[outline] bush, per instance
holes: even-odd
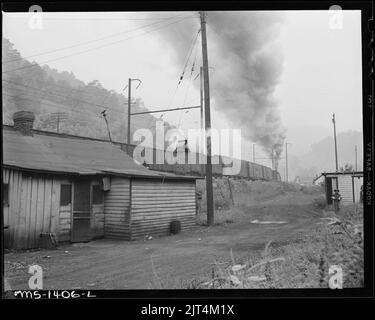
[[[325,196],[321,196],[319,197],[318,197],[313,200],[313,204],[315,208],[320,209],[325,209],[327,205]]]
[[[252,256],[245,260],[235,261],[231,252],[231,259],[225,264],[217,264],[207,276],[192,280],[192,285],[187,287],[210,289],[215,288],[321,288],[328,287],[329,279],[328,271],[330,266],[337,265],[343,269],[343,288],[363,287],[364,283],[363,221],[362,207],[356,206],[349,206],[342,208],[339,216],[325,218],[322,224],[309,234],[281,247],[273,248],[271,243],[266,244],[264,249],[261,253]]]

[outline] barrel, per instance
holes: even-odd
[[[180,221],[176,220],[172,221],[171,220],[170,226],[170,230],[171,234],[176,234],[180,233],[181,229],[181,225]]]

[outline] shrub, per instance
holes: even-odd
[[[232,252],[230,261],[224,266],[218,263],[208,276],[199,279],[199,283],[193,279],[190,287],[200,288],[311,288],[328,287],[329,276],[328,271],[330,266],[339,265],[343,270],[343,288],[363,287],[364,281],[363,226],[363,217],[362,208],[358,206],[342,207],[340,215],[322,219],[323,223],[309,234],[305,235],[297,240],[277,248],[272,247],[272,243],[268,243],[260,254],[254,255],[245,260],[234,261]]]

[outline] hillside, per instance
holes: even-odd
[[[290,176],[293,180],[295,176],[306,177],[313,177],[322,172],[335,171],[335,165],[334,142],[333,137],[329,136],[311,145],[309,152],[301,156],[290,156],[289,167]],[[355,170],[355,146],[357,146],[357,159],[358,170],[362,170],[363,166],[363,136],[362,132],[356,131],[347,131],[338,133],[337,138],[338,160],[339,168],[343,167],[347,164],[352,166]]]
[[[24,110],[34,111],[36,117],[35,128],[50,131],[57,131],[57,116],[52,114],[57,112],[62,113],[59,117],[59,132],[104,139],[108,139],[108,133],[105,121],[101,113],[105,109],[112,139],[116,141],[127,141],[127,96],[106,89],[96,80],[86,83],[76,78],[72,72],[54,70],[46,65],[40,66],[21,57],[18,51],[13,48],[13,44],[3,37],[3,78],[2,82],[3,94],[3,124],[13,124],[12,115],[15,111]],[[131,130],[132,134],[137,128],[147,128],[154,129],[156,118],[147,114],[132,118],[132,125]],[[132,112],[146,111],[141,99],[132,99]]]

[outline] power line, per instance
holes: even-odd
[[[124,21],[140,21],[165,20],[169,20],[175,18],[176,16],[172,17],[156,18],[43,18],[43,20],[62,21],[86,21],[84,20],[91,21],[117,21],[115,20]]]
[[[72,99],[78,102],[81,102],[90,105],[103,109],[109,110],[119,114],[125,115],[124,111],[123,110],[107,107],[104,104],[104,102],[108,97],[109,96],[105,97],[102,104],[101,105],[90,102],[84,100],[76,99]],[[41,89],[30,86],[25,85],[9,81],[5,80],[3,80],[3,81],[17,85],[29,88],[36,90],[40,92],[42,90]],[[53,92],[45,92],[53,96],[65,98],[70,98],[67,96],[63,95]],[[143,117],[139,117],[139,118],[148,119],[146,120],[154,118],[153,116],[148,117],[144,116]],[[64,87],[67,88],[69,87]]]
[[[44,102],[43,103],[48,106],[48,105],[54,107],[54,108],[65,109],[63,108],[70,110],[70,111],[79,113],[85,115],[87,118],[87,112],[85,112],[69,107],[69,106],[54,102],[44,100]],[[6,93],[3,92],[3,95],[18,99],[23,100],[25,100],[39,103],[42,101],[35,99],[38,97],[24,97],[16,96]]]
[[[199,29],[193,41],[189,50],[186,62],[184,66],[182,74],[180,78],[177,86],[179,86],[183,79],[184,75],[185,72],[189,61],[194,48],[199,34],[200,33],[200,29]]]
[[[7,73],[16,71],[28,68],[37,67],[35,66],[42,67],[39,65],[67,58],[73,56],[78,55],[89,52],[94,50],[99,49],[113,45],[117,44],[124,41],[134,38],[145,35],[152,32],[156,31],[171,25],[174,24],[178,23],[188,18],[183,18],[178,20],[162,26],[161,27],[149,30],[139,35],[132,36],[118,41],[91,48],[86,50],[74,53],[57,58],[52,59],[44,61],[39,63],[26,66],[10,70],[4,71],[1,73]]]
[[[198,46],[197,45],[197,41],[195,41],[194,44],[195,52],[193,62],[191,66],[191,70],[188,84],[185,95],[183,104],[182,106],[184,107],[186,103],[187,98],[192,82],[192,77],[194,70],[196,61],[197,53],[198,49],[197,51]],[[181,126],[181,122],[183,118],[183,116],[189,112],[189,110],[185,110],[187,111],[181,111],[178,123],[178,128],[182,127]],[[194,49],[193,49],[191,53],[192,53]],[[198,33],[199,35],[199,32]]]
[[[133,113],[130,115],[135,115],[146,114],[163,112],[174,111],[186,109],[189,109],[200,108],[200,106],[191,106],[189,107],[174,108],[159,110],[155,110],[151,111],[139,112]]]
[[[107,21],[111,20],[130,21],[138,21],[159,20],[168,20],[177,17],[177,16],[170,16],[172,17],[168,17],[150,18],[151,17],[145,18],[130,18],[110,17],[106,18],[100,17],[74,17],[70,18],[48,17],[43,17],[43,20],[60,20],[64,21],[65,20],[75,20],[79,21],[84,20],[90,20],[97,21],[95,20],[101,21],[99,20]],[[9,16],[6,18],[15,19],[29,19],[29,16]],[[177,15],[180,16],[183,14],[179,14],[181,15]],[[189,12],[185,12],[183,13],[187,13]]]
[[[190,45],[186,56],[185,59],[187,61],[185,61],[183,69],[177,85],[172,96],[171,100],[169,104],[173,104],[172,103],[175,97],[179,87],[184,78],[184,74],[186,70],[187,66],[191,56],[192,51],[196,43],[198,36],[200,32],[200,29],[199,29],[196,35],[193,37]]]
[[[27,59],[33,57],[39,56],[56,52],[73,48],[103,40],[118,36],[124,34],[132,32],[146,28],[157,24],[163,23],[166,21],[160,21],[156,22],[139,27],[133,29],[127,30],[120,32],[114,33],[107,36],[83,42],[77,44],[59,48],[48,51],[23,57],[16,59],[4,61],[2,62],[3,64],[18,61],[23,59]],[[177,16],[169,18],[166,19],[168,20],[173,19],[178,17],[182,15],[177,15]]]
[[[84,112],[76,109],[65,104],[61,104],[60,102],[56,102],[49,100],[45,100],[45,98],[37,97],[39,96],[34,96],[34,98],[42,100],[46,103],[49,101],[52,106],[57,107],[52,104],[58,104],[60,109],[61,108],[67,108],[72,111],[80,113],[84,115],[88,114]],[[106,106],[95,105],[95,106],[107,109],[121,115],[125,116],[125,113],[116,109],[105,107]],[[152,120],[156,120],[156,118],[152,116],[140,116],[137,118],[148,120],[151,118]],[[10,96],[14,98],[25,99],[27,99],[22,97],[16,96],[11,95],[6,93],[2,93],[9,96]],[[39,101],[34,99],[29,99],[35,102],[41,102]],[[83,101],[87,104],[91,104],[92,106],[92,103],[85,101]],[[66,98],[67,96],[60,95],[58,96]],[[40,89],[34,88],[32,88],[38,91],[40,91]],[[57,96],[53,93],[49,93],[53,96]],[[9,87],[9,89],[13,90],[13,88]],[[34,92],[30,92],[28,93],[34,94]],[[89,110],[94,113],[95,111]],[[23,86],[25,85],[20,85]],[[79,100],[82,101],[84,100]]]
[[[61,97],[67,99],[65,98],[70,98],[75,101],[84,103],[100,108],[101,110],[105,107],[104,106],[83,100],[74,98],[68,96],[53,92],[48,92],[50,93],[49,94],[53,95],[57,97]],[[6,80],[2,80],[5,82],[10,83],[14,85],[22,86],[23,87],[32,89],[40,91],[42,89],[22,84]],[[120,109],[107,108],[109,109],[116,112],[123,113]]]
[[[189,93],[190,88],[192,84],[192,77],[194,70],[196,62],[197,54],[198,50],[197,41],[195,41],[195,53],[194,58],[191,69],[190,75],[189,82],[185,95],[183,106],[185,106],[186,101],[188,93]]]

